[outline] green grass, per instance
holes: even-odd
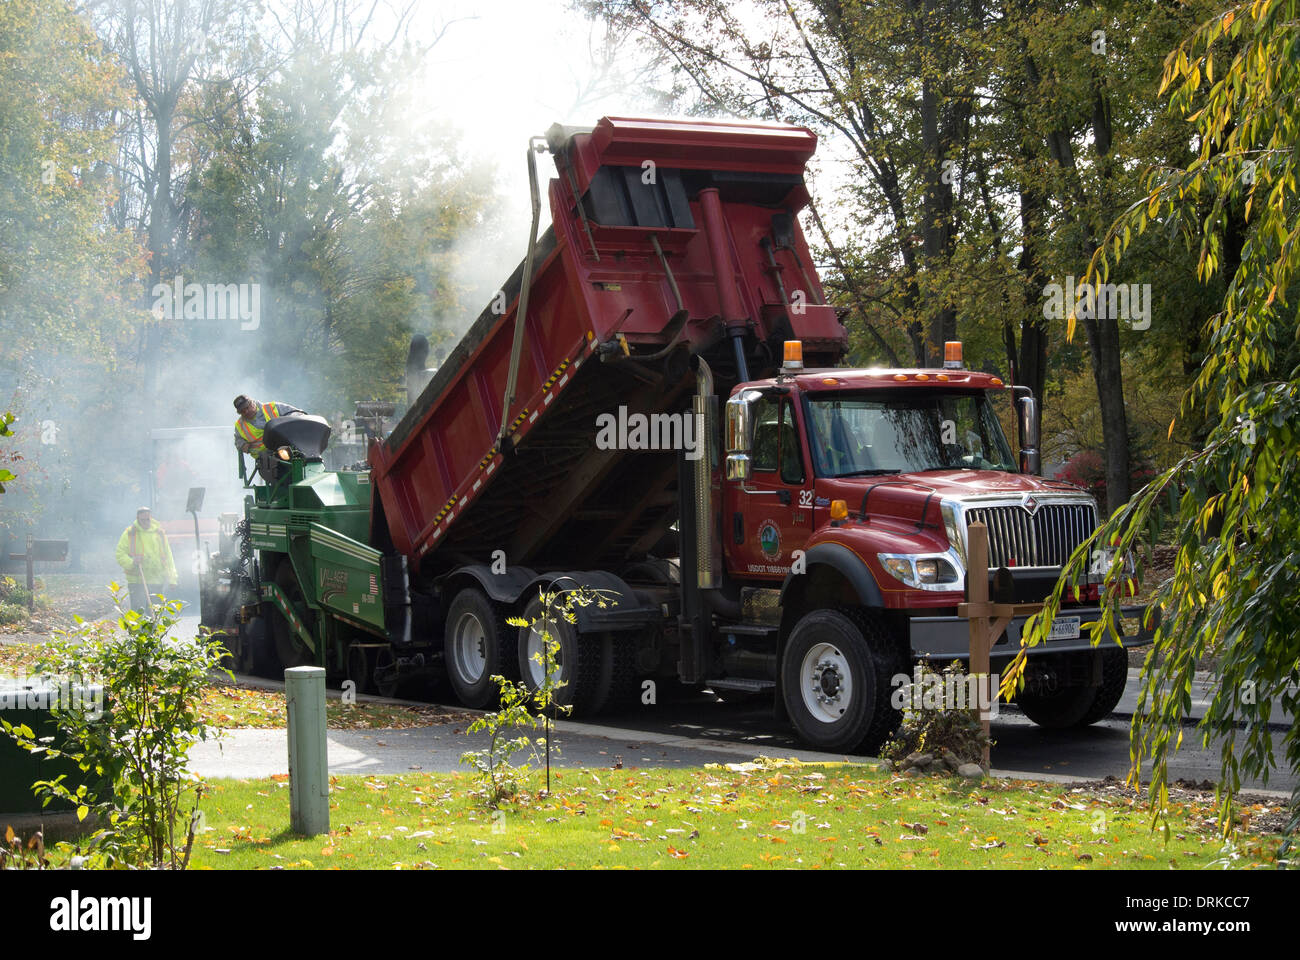
[[[1202,869],[1224,856],[1209,807],[1171,805],[1169,845],[1150,831],[1150,818],[1138,798],[1094,797],[1054,785],[1013,782],[970,782],[947,778],[905,780],[861,766],[743,766],[751,769],[662,770],[564,770],[553,774],[555,793],[549,798],[526,797],[494,814],[468,796],[474,782],[468,774],[331,777],[331,834],[307,839],[290,834],[288,777],[253,781],[213,780],[203,804],[205,830],[195,842],[195,869],[660,868],[915,868]],[[1278,838],[1242,835],[1237,844],[1238,868],[1271,865]]]

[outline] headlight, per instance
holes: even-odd
[[[908,586],[923,589],[933,589],[941,585],[958,583],[961,579],[957,569],[946,557],[933,555],[878,554],[878,558],[885,569],[894,577]]]
[[[956,571],[947,560],[932,557],[918,559],[915,564],[916,576],[921,583],[954,583],[957,579]]]
[[[912,562],[909,558],[886,556],[882,555],[881,559],[884,566],[895,578],[910,585],[916,581]]]

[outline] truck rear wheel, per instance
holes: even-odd
[[[1095,700],[1080,722],[1080,725],[1089,725],[1105,719],[1112,713],[1123,696],[1128,681],[1128,653],[1122,648],[1112,645],[1098,651],[1101,661],[1102,684],[1097,690]]]
[[[641,687],[638,671],[638,634],[621,632],[610,632],[601,637],[602,655],[598,702],[593,705],[593,712],[617,712],[627,708],[637,702]]]
[[[368,694],[373,692],[374,674],[370,652],[367,647],[358,643],[354,643],[349,646],[347,656],[347,679],[353,681],[355,694]]]
[[[1096,701],[1099,688],[1094,686],[1067,686],[1053,689],[1047,683],[1038,688],[1027,684],[1024,690],[1017,694],[1014,704],[1035,724],[1046,729],[1063,729],[1083,724],[1085,716],[1089,714]]]
[[[792,629],[782,657],[782,691],[786,709],[800,738],[818,750],[873,753],[892,735],[901,721],[901,713],[891,707],[891,675],[897,671],[897,657],[884,626],[858,610],[818,609],[805,614]]]
[[[612,656],[599,636],[580,636],[574,625],[566,621],[561,613],[553,609],[548,615],[545,623],[540,622],[545,612],[540,596],[535,596],[526,607],[524,617],[532,626],[519,627],[518,652],[520,675],[530,690],[537,690],[545,679],[545,666],[541,659],[545,654],[544,631],[559,643],[555,664],[558,669],[553,697],[558,706],[573,707],[573,714],[583,715],[593,713],[608,697],[613,676],[603,663],[607,655]]]
[[[513,680],[518,677],[516,660],[517,634],[506,624],[501,613],[478,588],[468,587],[456,595],[449,608],[444,636],[445,661],[448,678],[458,699],[469,708],[483,709],[498,702],[499,688],[490,678],[494,675],[501,675]]]

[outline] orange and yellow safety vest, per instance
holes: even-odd
[[[273,402],[259,404],[259,409],[255,417],[250,421],[241,416],[235,423],[236,442],[243,441],[252,445],[248,452],[255,456],[268,451],[262,441],[264,430],[268,421],[297,411],[297,408],[285,403]]]

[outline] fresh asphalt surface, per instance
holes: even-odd
[[[788,723],[773,717],[772,698],[740,703],[717,702],[712,695],[703,692],[662,698],[653,705],[638,704],[619,713],[602,715],[591,722],[560,721],[553,737],[561,752],[551,762],[558,766],[625,767],[682,767],[749,760],[761,755],[816,760],[843,760],[843,755],[811,752],[795,739]],[[1051,779],[1090,780],[1112,776],[1124,779],[1129,771],[1129,721],[1137,691],[1136,671],[1132,671],[1125,697],[1113,717],[1081,730],[1051,731],[1036,727],[1012,706],[1004,706],[992,723],[994,772]],[[465,733],[465,721],[401,730],[331,730],[328,735],[330,772],[387,774],[467,769],[458,762],[462,751],[479,748],[486,738]],[[194,754],[198,772],[206,776],[258,777],[287,772],[285,732],[274,730],[231,731],[223,743],[199,743]],[[1183,745],[1170,762],[1170,778],[1201,785],[1219,780],[1219,752],[1217,744],[1205,749],[1192,727],[1186,727]],[[1242,789],[1291,791],[1297,786],[1297,777],[1282,771],[1268,781],[1243,780]],[[1193,716],[1200,716],[1203,690],[1196,693]],[[197,618],[183,618],[181,628],[194,630]],[[271,687],[279,684],[259,678],[244,678]],[[1274,736],[1280,739],[1282,729],[1274,726]]]
[[[717,702],[709,693],[696,693],[688,696],[664,697],[654,705],[636,705],[619,714],[599,716],[594,722],[562,721],[557,725],[554,742],[561,748],[554,765],[605,767],[681,767],[749,760],[761,755],[816,760],[842,760],[846,757],[807,750],[795,740],[787,723],[774,718],[771,699],[742,703]],[[1014,708],[1005,706],[991,726],[995,744],[992,756],[995,773],[1056,780],[1126,778],[1129,767],[1128,723],[1136,700],[1136,671],[1130,671],[1129,687],[1116,713],[1108,720],[1080,730],[1050,731],[1035,727]],[[367,731],[337,730],[329,731],[329,764],[331,772],[391,774],[412,771],[443,771],[466,769],[458,763],[462,752],[483,746],[484,736],[465,733],[466,719],[455,722],[402,730]],[[193,754],[197,772],[210,777],[261,777],[287,771],[287,750],[284,730],[228,730],[221,742],[198,743]],[[1219,754],[1217,743],[1205,749],[1191,726],[1186,726],[1183,746],[1170,761],[1170,779],[1204,785],[1218,780]],[[1243,789],[1292,791],[1298,777],[1280,770],[1267,784],[1254,779],[1243,782]],[[1194,689],[1192,717],[1200,717],[1208,690]],[[193,634],[198,617],[184,617],[179,625],[179,633]],[[276,681],[242,677],[258,685],[281,687]],[[1272,735],[1279,739],[1285,728],[1275,722]],[[1284,725],[1290,718],[1274,717]]]
[[[844,760],[844,755],[813,752],[797,743],[786,724],[773,718],[770,704],[721,704],[705,693],[670,704],[649,706],[600,717],[593,722],[560,721],[553,737],[561,752],[552,761],[555,766],[624,767],[684,767],[749,760],[759,756],[800,758],[806,761]],[[1010,706],[992,723],[994,773],[1046,779],[1090,780],[1113,776],[1125,779],[1129,766],[1128,718],[1117,715],[1087,728],[1053,732],[1036,727]],[[329,730],[330,772],[387,774],[465,769],[458,761],[462,752],[483,746],[484,737],[466,734],[464,721],[400,730]],[[284,730],[229,731],[226,742],[198,744],[195,750],[196,771],[206,776],[262,777],[288,772]],[[1170,762],[1170,781],[1182,779],[1201,786],[1218,781],[1218,749],[1204,749],[1189,727],[1183,746]],[[1291,791],[1297,778],[1284,773],[1269,781],[1267,789]],[[1259,790],[1267,786],[1258,780],[1245,780],[1242,789]]]

